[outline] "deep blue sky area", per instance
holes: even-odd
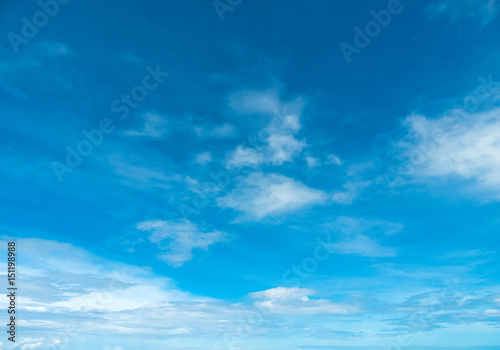
[[[1,109],[0,225],[3,243],[16,241],[20,298],[16,339],[0,338],[0,349],[256,349],[316,350],[351,349],[496,349],[500,344],[499,230],[500,190],[500,0],[268,1],[255,0],[111,1],[42,0],[18,2],[5,0],[0,6],[0,101]]]

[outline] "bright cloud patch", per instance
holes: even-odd
[[[228,167],[256,166],[262,163],[277,165],[282,165],[283,163],[292,161],[296,156],[300,154],[306,145],[305,141],[296,139],[295,134],[301,129],[300,124],[299,117],[294,115],[290,115],[283,118],[275,117],[267,128],[263,130],[264,145],[253,148],[238,146],[237,149],[229,154]]]
[[[328,300],[322,299],[309,299],[311,295],[316,294],[315,290],[300,288],[291,288],[279,287],[259,292],[251,293],[250,296],[261,301],[255,303],[257,307],[266,309],[270,312],[284,314],[299,314],[303,315],[320,314],[348,314],[354,311],[354,307],[335,304]]]
[[[400,144],[406,156],[410,159],[412,166],[410,170],[412,175],[423,178],[434,177],[444,177],[467,180],[472,180],[480,189],[493,193],[496,199],[500,199],[500,109],[495,109],[489,112],[472,114],[455,111],[449,115],[436,119],[431,120],[423,116],[411,116],[406,119],[406,123],[411,135],[416,136],[416,142],[410,142],[409,136],[403,140]]]
[[[241,178],[237,186],[231,193],[224,197],[218,199],[217,202],[222,208],[232,208],[245,214],[247,217],[259,219],[270,215],[274,215],[296,210],[308,205],[320,203],[326,199],[326,194],[322,191],[310,188],[300,182],[282,175],[274,174],[265,175],[259,172]]]
[[[300,117],[303,107],[303,101],[299,99],[284,104],[275,94],[267,92],[246,92],[232,97],[230,104],[239,114],[248,114],[255,113],[272,116],[268,125],[258,133],[258,144],[254,147],[250,147],[238,146],[235,151],[229,153],[227,165],[230,167],[257,166],[263,163],[275,165],[282,165],[283,163],[292,161],[296,156],[300,154],[306,145],[305,141],[297,139],[296,134],[301,130]]]
[[[151,221],[147,221],[137,224],[137,228],[143,231],[147,231],[151,233],[149,240],[153,243],[157,243],[161,247],[166,244],[164,249],[168,252],[158,257],[175,267],[183,265],[187,261],[191,260],[193,256],[192,249],[198,249],[207,250],[210,245],[221,241],[226,237],[224,233],[216,230],[209,232],[202,231],[199,227],[188,220],[166,221],[161,220]]]
[[[203,152],[196,155],[195,160],[196,163],[200,165],[204,165],[212,161],[212,157],[211,152],[206,151],[208,152]]]
[[[19,266],[19,274],[23,276],[23,301],[18,305],[20,312],[25,316],[21,319],[24,337],[35,331],[44,333],[44,337],[26,337],[15,340],[20,349],[43,349],[76,348],[82,337],[104,332],[120,335],[141,335],[167,339],[172,337],[195,334],[199,336],[218,333],[221,339],[223,333],[233,330],[235,324],[245,313],[246,307],[240,304],[234,305],[219,300],[196,296],[179,290],[171,279],[154,274],[150,268],[130,265],[105,260],[82,249],[69,244],[37,239],[18,239],[18,245],[23,247],[23,264]],[[220,324],[219,320],[231,320]],[[2,241],[5,246],[8,242]]]

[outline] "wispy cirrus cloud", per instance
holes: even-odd
[[[374,258],[387,257],[392,257],[396,256],[396,251],[392,248],[383,246],[375,237],[382,237],[386,235],[392,235],[398,232],[402,229],[402,225],[396,223],[362,219],[343,216],[336,219],[336,221],[329,225],[332,231],[340,233],[341,240],[334,243],[329,235],[330,241],[322,246],[330,253],[336,254],[355,255]]]
[[[0,88],[5,91],[26,101],[31,97],[24,91],[25,87],[20,87],[19,84],[23,77],[32,75],[36,69],[38,74],[42,74],[45,87],[49,81],[67,87],[70,85],[68,78],[63,76],[58,69],[59,65],[52,66],[51,63],[59,63],[60,60],[66,60],[76,55],[74,51],[65,43],[50,40],[46,40],[32,44],[21,54],[13,59],[9,59],[7,54],[4,59],[0,59]]]

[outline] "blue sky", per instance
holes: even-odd
[[[499,227],[500,191],[500,46],[497,0],[373,1],[299,1],[273,2],[254,0],[118,2],[43,1],[3,2],[0,9],[3,38],[0,45],[1,160],[2,242],[16,240],[18,253],[19,318],[17,343],[1,338],[0,349],[294,349],[483,349],[500,347]]]

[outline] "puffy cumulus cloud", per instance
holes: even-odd
[[[279,174],[264,174],[260,172],[256,172],[246,176],[239,177],[237,186],[232,192],[225,196],[217,199],[217,204],[223,208],[232,208],[244,214],[244,218],[249,218],[260,219],[272,215],[276,215],[296,210],[308,205],[318,204],[324,202],[327,197],[326,193],[320,190],[310,188],[298,181]]]
[[[228,166],[237,168],[245,166],[251,167],[255,167],[259,165],[265,161],[264,154],[260,151],[256,149],[243,146],[239,145],[235,150],[230,153],[228,162]]]
[[[141,118],[144,124],[141,130],[128,130],[123,132],[124,135],[134,137],[140,136],[143,137],[158,138],[162,138],[166,135],[167,131],[167,122],[165,118],[158,113],[150,112],[146,112],[141,115]]]
[[[283,164],[285,162],[289,162],[296,156],[301,153],[302,149],[306,146],[306,142],[295,139],[295,135],[301,128],[299,117],[294,115],[290,115],[283,118],[280,126],[277,127],[275,122],[268,129],[269,136],[266,138],[267,146],[265,150],[267,157],[266,157],[272,164],[279,165]]]
[[[309,169],[315,168],[315,167],[319,165],[319,159],[314,157],[309,157],[311,156],[307,157],[306,158],[306,162]]]
[[[281,165],[286,162],[291,162],[294,158],[300,154],[306,145],[306,141],[298,140],[295,136],[301,128],[299,117],[295,115],[289,115],[282,118],[278,117],[274,117],[269,126],[263,130],[260,136],[263,140],[262,144],[255,147],[238,146],[235,151],[229,152],[227,163],[228,167],[242,167],[244,166],[255,167],[261,164]]]
[[[164,260],[169,264],[175,267],[181,266],[187,261],[191,260],[193,256],[192,249],[198,249],[207,250],[210,245],[220,242],[226,237],[225,233],[217,230],[207,232],[201,229],[196,225],[186,219],[175,221],[168,221],[158,220],[141,222],[136,225],[137,229],[150,232],[149,240],[153,243],[157,243],[167,251],[167,253],[159,255],[160,259]]]
[[[281,165],[286,162],[290,162],[297,156],[298,156],[307,145],[305,141],[297,139],[296,136],[301,128],[300,117],[304,106],[304,102],[302,98],[298,98],[290,102],[282,102],[275,92],[252,92],[237,93],[230,100],[230,104],[237,113],[242,114],[250,114],[254,113],[272,116],[267,126],[258,133],[258,138],[257,143],[253,147],[239,146],[233,151],[228,154],[227,167],[242,167],[244,166],[255,167],[261,164]]]
[[[405,125],[410,132],[399,144],[401,151],[412,163],[408,173],[412,176],[422,179],[439,178],[447,180],[468,180],[474,184],[473,189],[493,195],[496,200],[500,200],[500,147],[500,107],[487,112],[477,113],[470,113],[456,110],[437,119],[432,119],[419,115],[413,115],[406,118]]]
[[[260,300],[255,303],[258,308],[263,308],[271,312],[281,314],[294,314],[303,315],[326,314],[349,314],[355,311],[356,308],[352,306],[332,303],[330,300],[322,299],[311,299],[310,297],[316,293],[313,289],[278,287],[268,290],[251,293],[250,296],[255,299]]]

